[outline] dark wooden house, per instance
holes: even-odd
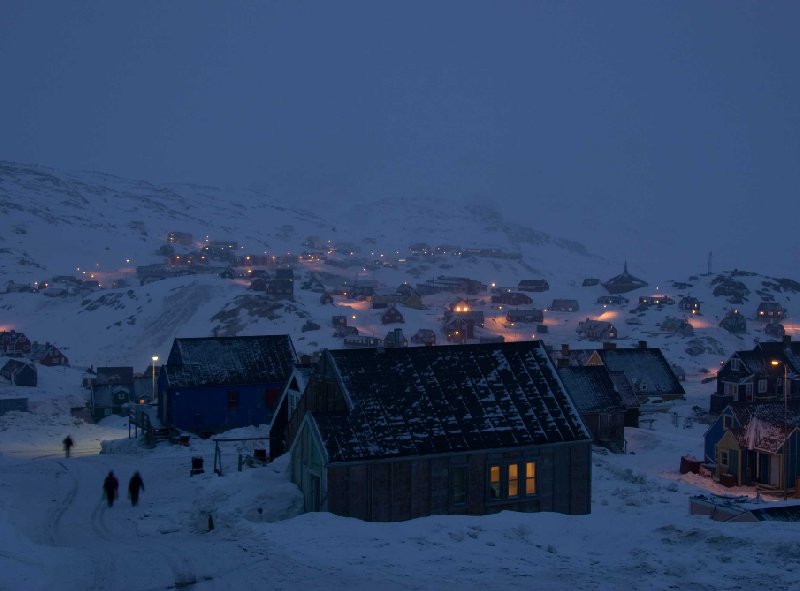
[[[652,294],[654,295],[640,296],[639,299],[639,306],[657,306],[670,305],[674,303],[674,301],[670,296],[663,294]]]
[[[291,451],[290,477],[303,491],[306,511],[324,511],[371,521],[400,521],[433,514],[485,514],[508,510],[531,512],[553,511],[571,514],[588,514],[591,507],[591,439],[540,342],[389,349],[357,349],[325,351],[288,428]]]
[[[38,380],[37,371],[35,365],[31,362],[15,359],[9,359],[0,369],[0,376],[4,377],[9,380],[11,385],[33,387],[37,386]]]
[[[517,287],[518,291],[539,292],[543,292],[549,290],[549,282],[545,279],[530,279],[528,280],[520,280]]]
[[[601,295],[596,299],[596,303],[606,305],[623,305],[629,302],[629,300],[623,296],[617,294],[615,295]]]
[[[682,310],[688,311],[693,314],[699,313],[700,309],[700,301],[696,297],[688,296],[684,296],[679,302],[678,307]]]
[[[591,340],[598,340],[603,341],[616,339],[618,336],[617,330],[614,325],[609,322],[587,318],[579,323],[576,332],[581,338]]]
[[[716,392],[710,397],[710,412],[718,413],[727,405],[737,406],[773,402],[783,402],[785,390],[788,395],[786,399],[791,406],[800,403],[800,342],[793,342],[790,336],[785,336],[782,342],[760,342],[751,350],[736,351],[722,366],[717,373]]]
[[[506,321],[511,324],[518,323],[530,324],[535,323],[542,323],[544,319],[542,310],[536,309],[514,309],[508,311],[506,315]]]
[[[756,318],[761,321],[766,322],[779,322],[784,319],[786,311],[778,302],[761,302],[758,307],[756,313]]]
[[[326,291],[325,293],[321,294],[319,300],[320,304],[333,304],[333,297],[330,293]]]
[[[112,414],[123,414],[130,403],[138,400],[132,367],[120,366],[116,367],[96,367],[96,375],[89,380],[91,408],[92,417],[97,421]],[[149,401],[152,397],[152,391],[145,398]],[[151,391],[152,389],[152,378],[148,380]]]
[[[249,425],[269,424],[273,417],[279,397],[288,384],[297,360],[295,349],[288,334],[263,336],[188,338],[175,339],[166,364],[161,369],[158,380],[159,418],[163,425],[205,435]]]
[[[642,342],[643,346],[632,348],[605,348],[594,351],[585,364],[590,365],[604,364],[610,371],[622,371],[642,403],[652,398],[666,400],[685,399],[685,390],[673,372],[669,363],[658,348],[649,348]]]
[[[491,303],[496,304],[507,305],[511,306],[528,305],[533,303],[532,298],[524,293],[518,292],[505,291],[503,292],[491,295]]]
[[[719,324],[720,327],[734,334],[742,334],[747,332],[746,318],[740,313],[738,309],[733,309],[728,311]]]
[[[44,366],[69,366],[69,359],[56,346],[48,342],[42,344],[34,341],[29,354],[30,359]]]
[[[434,331],[430,329],[421,328],[410,338],[412,343],[420,345],[431,346],[436,344],[436,335]]]
[[[667,317],[660,323],[660,329],[665,332],[676,334],[686,337],[694,336],[694,328],[686,319],[674,317]]]
[[[622,273],[611,278],[603,284],[609,293],[614,294],[624,293],[648,286],[647,282],[630,274],[627,267],[627,262],[625,262],[624,269]]]
[[[285,299],[294,300],[294,283],[293,279],[288,279],[278,278],[276,275],[276,278],[270,280],[267,285],[267,294],[277,299]]]
[[[624,429],[626,408],[606,368],[602,366],[571,367],[559,367],[558,373],[584,423],[592,435],[594,443],[618,452],[623,452],[625,448]]]
[[[408,341],[404,335],[401,328],[395,328],[387,333],[382,343],[385,348],[399,348],[408,346]]]
[[[578,301],[574,299],[554,299],[551,305],[548,309],[548,311],[566,312],[571,312],[578,311],[579,307]]]
[[[393,305],[388,306],[381,315],[381,320],[382,324],[404,323],[404,318],[401,312]]]

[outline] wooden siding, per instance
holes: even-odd
[[[398,460],[329,465],[327,469],[327,491],[323,491],[323,498],[327,498],[327,510],[338,515],[354,517],[369,521],[400,521],[433,514],[466,514],[479,515],[507,510],[526,512],[553,511],[569,514],[585,514],[590,512],[591,494],[591,444],[585,441],[485,453],[458,454]],[[536,461],[536,494],[529,497],[490,499],[487,482],[488,466],[527,462]],[[466,469],[468,475],[466,504],[454,505],[451,498],[451,476],[454,468]],[[524,478],[520,475],[520,486]]]

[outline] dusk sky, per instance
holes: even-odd
[[[709,249],[722,267],[742,266],[791,276],[800,257],[796,239],[800,177],[800,3],[796,2],[351,2],[36,2],[4,0],[0,22],[0,159],[78,170],[94,170],[157,182],[188,182],[258,188],[281,198],[351,202],[396,197],[486,200],[513,219],[633,260],[641,268],[667,248],[685,271],[703,271]],[[634,238],[648,243],[633,252]]]

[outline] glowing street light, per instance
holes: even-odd
[[[156,363],[159,359],[159,356],[155,355],[151,356],[152,364],[152,400],[155,401],[156,397],[156,372],[155,374]]]

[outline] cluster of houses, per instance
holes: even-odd
[[[159,369],[156,385],[158,427],[207,435],[246,425],[269,424],[270,458],[290,453],[291,477],[303,492],[305,509],[380,521],[403,520],[431,514],[484,514],[505,510],[589,513],[591,504],[591,451],[593,443],[617,451],[625,450],[624,426],[638,426],[639,404],[654,397],[666,400],[683,396],[684,390],[659,351],[643,344],[631,349],[550,350],[540,341],[504,342],[434,347],[409,347],[401,328],[393,328],[379,346],[353,344],[338,350],[324,350],[315,364],[299,358],[288,335],[175,339],[166,364]],[[435,339],[433,332],[418,331],[411,340],[421,345]]]
[[[704,435],[705,460],[706,466],[720,482],[728,486],[753,485],[768,491],[796,495],[800,484],[800,342],[794,342],[786,335],[781,342],[760,342],[751,350],[736,351],[723,364],[716,376],[716,392],[710,396],[710,413],[716,418]]]
[[[38,382],[37,364],[45,366],[69,366],[69,360],[60,349],[50,342],[40,343],[36,341],[31,342],[24,333],[14,330],[0,332],[0,355],[11,357],[0,369],[0,375],[8,380],[10,384],[20,386],[37,386]]]

